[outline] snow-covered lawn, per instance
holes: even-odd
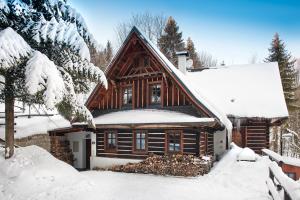
[[[3,148],[0,148],[0,199],[70,199],[74,200],[79,199],[125,200],[141,199],[145,200],[150,199],[172,199],[176,200],[189,199],[260,199],[270,199],[265,182],[268,175],[268,162],[267,158],[258,157],[256,162],[250,162],[236,161],[236,157],[240,150],[239,148],[235,147],[218,163],[208,175],[193,178],[173,177],[166,177],[150,175],[136,174],[132,174],[104,171],[96,171],[78,172],[68,165],[54,158],[47,152],[35,146],[16,149],[16,153],[13,158],[4,161],[3,154]]]

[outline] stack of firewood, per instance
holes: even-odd
[[[62,136],[51,136],[51,154],[58,159],[63,161],[71,165],[73,164],[74,158],[73,154],[70,148],[70,144],[68,140],[64,139],[66,138]]]
[[[204,160],[200,158],[190,155],[175,154],[171,155],[167,155],[163,156],[153,155],[149,156],[146,160],[138,163],[131,163],[124,165],[115,166],[109,169],[109,170],[121,172],[132,173],[138,173],[153,174],[162,175],[185,176],[195,176],[202,175],[209,172],[212,164],[210,160]]]

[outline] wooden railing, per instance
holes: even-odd
[[[287,176],[281,169],[277,164],[276,162],[271,162],[269,168],[269,178],[266,182],[267,185],[269,190],[269,194],[271,195],[274,200],[299,200],[300,198],[300,187],[298,183]]]

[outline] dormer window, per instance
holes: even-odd
[[[150,86],[151,90],[151,103],[154,104],[159,104],[161,101],[161,85],[159,84],[154,84]]]
[[[132,87],[127,87],[123,89],[123,105],[128,105],[132,104]]]

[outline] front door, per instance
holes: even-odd
[[[86,142],[86,169],[90,169],[90,163],[91,149],[91,139],[87,139],[85,140]]]

